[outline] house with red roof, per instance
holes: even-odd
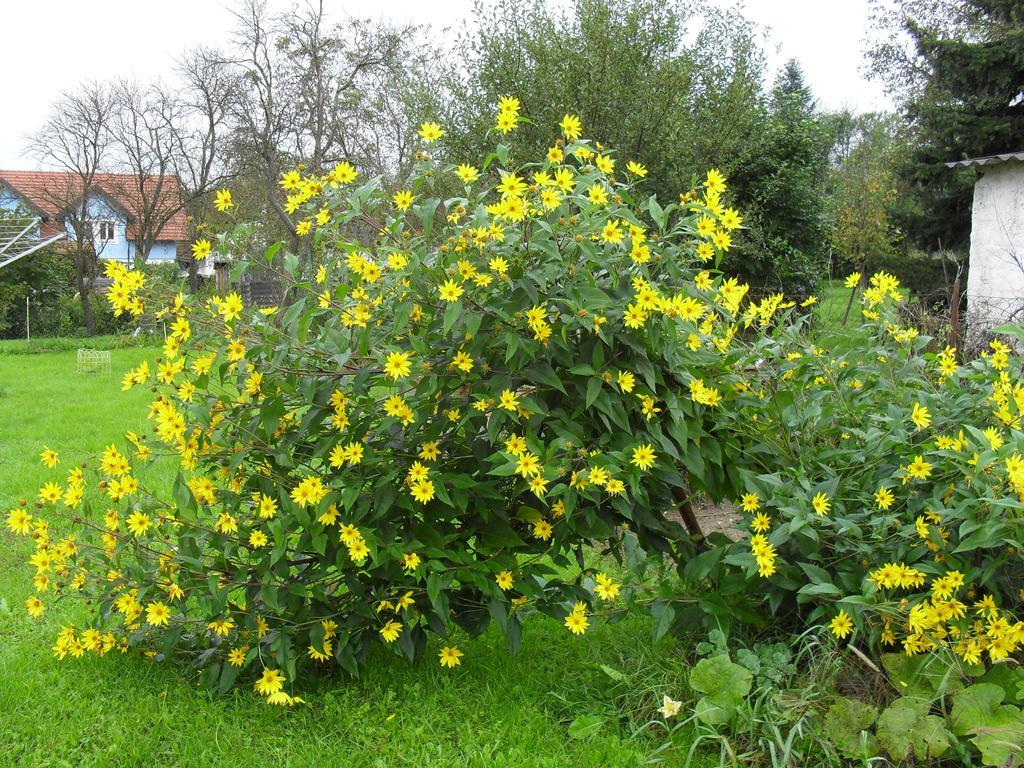
[[[169,175],[141,177],[136,175],[97,173],[88,192],[87,216],[95,250],[99,257],[133,264],[141,248],[149,251],[147,261],[171,263],[190,258],[188,226],[178,177]],[[23,211],[41,219],[38,236],[44,238],[65,231],[73,241],[74,235],[68,212],[77,209],[84,193],[80,177],[71,173],[55,171],[16,171],[0,170],[0,209]]]

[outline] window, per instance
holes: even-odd
[[[109,242],[116,239],[116,229],[115,222],[111,221],[100,221],[98,224],[98,240],[105,242]]]
[[[117,223],[112,220],[94,220],[89,223],[89,231],[96,245],[100,245],[116,241],[117,239]]]

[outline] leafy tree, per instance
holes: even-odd
[[[449,74],[447,91],[439,96],[437,111],[450,128],[449,149],[451,160],[478,155],[490,125],[480,122],[480,116],[504,94],[516,94],[530,123],[522,128],[522,140],[537,154],[548,149],[541,126],[559,122],[565,110],[578,114],[588,132],[620,150],[620,164],[637,160],[650,170],[643,187],[667,201],[690,189],[694,178],[714,167],[730,177],[733,199],[746,213],[747,237],[737,238],[728,265],[755,285],[809,292],[822,265],[824,233],[821,204],[827,134],[819,123],[811,95],[795,65],[787,70],[776,94],[763,93],[764,63],[754,26],[738,12],[703,12],[701,6],[638,0],[615,0],[609,3],[580,0],[561,12],[542,0],[503,0],[491,6],[477,5],[473,27],[458,41],[467,63]],[[692,44],[683,42],[696,30]]]
[[[894,165],[899,159],[895,133],[897,129],[895,116],[870,114],[854,116],[847,114],[836,117],[836,131],[844,133],[836,139],[837,152],[836,163],[831,172],[829,201],[830,241],[838,257],[864,275],[867,271],[867,260],[873,256],[886,256],[893,252],[898,234],[891,218],[897,195]]]

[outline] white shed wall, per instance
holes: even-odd
[[[969,272],[967,290],[968,316],[972,329],[977,332],[1012,319],[1024,324],[1024,162],[1007,162],[986,169],[975,185],[973,205]]]

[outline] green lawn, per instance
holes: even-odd
[[[335,678],[313,681],[301,693],[309,702],[290,711],[269,707],[244,687],[216,700],[198,689],[182,668],[154,664],[132,655],[57,661],[48,650],[60,625],[80,618],[82,608],[70,603],[50,605],[42,621],[29,619],[22,605],[31,591],[31,571],[23,564],[31,545],[4,527],[0,533],[0,766],[273,766],[494,766],[611,767],[636,765],[659,744],[650,736],[631,737],[633,730],[651,716],[663,692],[679,697],[690,659],[670,641],[651,644],[649,623],[639,616],[615,625],[597,623],[583,638],[575,638],[554,621],[540,617],[528,622],[519,656],[509,657],[498,634],[459,642],[466,654],[460,669],[443,671],[432,653],[417,667],[381,648],[358,681]],[[0,514],[24,497],[32,502],[42,481],[53,478],[37,459],[43,444],[61,452],[61,480],[71,463],[83,460],[128,430],[143,430],[149,393],[141,388],[122,394],[119,380],[126,369],[158,353],[152,349],[114,349],[112,375],[77,375],[74,350],[25,355],[0,346]],[[570,723],[589,714],[602,719],[587,733],[570,736]],[[623,672],[630,682],[616,682],[600,665]],[[54,531],[67,530],[69,520],[50,520]]]

